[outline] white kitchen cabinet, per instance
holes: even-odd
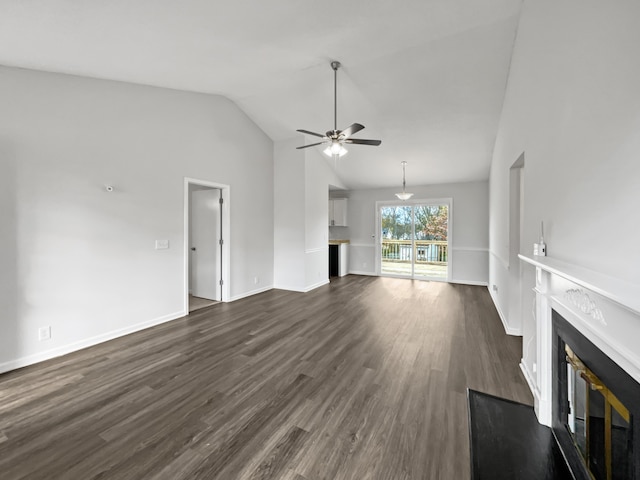
[[[347,226],[347,198],[341,199],[329,199],[329,226]]]

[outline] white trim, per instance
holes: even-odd
[[[351,270],[347,273],[350,274],[356,275],[373,276],[380,276],[375,273],[376,272],[366,271]]]
[[[543,399],[540,389],[538,388],[534,379],[534,375],[530,372],[523,359],[522,358],[519,365],[525,379],[534,398],[534,409],[539,422],[544,425],[551,427],[552,425],[552,413],[551,402]]]
[[[533,374],[530,372],[523,359],[520,360],[519,366],[528,385],[530,390],[536,401],[537,404],[540,399],[540,393],[536,385]]]
[[[229,302],[232,302],[245,298],[258,294],[268,291],[273,289],[274,288],[271,284],[271,286],[262,287],[258,289],[247,292],[237,295],[234,296],[229,299]]]
[[[448,281],[448,283],[459,284],[467,285],[480,286],[488,287],[488,282],[484,281],[464,280],[459,280],[453,279]]]
[[[508,271],[509,269],[509,265],[508,261],[505,261],[502,257],[492,250],[490,249],[488,249],[489,253],[493,256],[500,262],[504,269]]]
[[[505,316],[500,307],[498,301],[491,288],[487,285],[488,290],[497,312],[502,323],[505,331],[508,335],[517,336],[522,336],[522,330],[517,328],[510,327]]]
[[[274,289],[290,291],[302,293],[305,293],[305,290],[301,288],[296,286],[297,287],[286,285],[278,284],[274,284]]]
[[[320,287],[326,285],[330,283],[330,281],[331,280],[327,279],[307,287],[306,288],[303,292],[306,293],[310,291]]]
[[[309,249],[305,250],[305,254],[309,254],[314,253],[323,252],[327,251],[328,247],[319,247],[317,248]]]
[[[278,289],[302,293],[306,293],[310,291],[330,283],[329,279],[325,280],[317,283],[307,287],[301,288],[296,286],[296,287],[284,285],[274,285],[273,289]]]
[[[458,251],[466,251],[485,252],[489,252],[489,248],[487,247],[462,247],[454,246],[450,248],[450,249]]]
[[[51,359],[64,355],[78,351],[85,348],[93,346],[161,324],[183,317],[187,315],[186,311],[180,311],[137,324],[125,327],[109,332],[75,342],[42,352],[13,360],[0,364],[0,373],[6,372]]]
[[[220,189],[222,192],[223,202],[221,210],[222,218],[222,234],[223,238],[222,257],[222,277],[223,283],[221,291],[221,302],[227,302],[230,298],[230,257],[231,233],[230,224],[231,194],[229,185],[212,182],[188,177],[184,177],[183,234],[184,249],[183,266],[183,277],[184,310],[188,312],[189,298],[189,203],[189,184],[191,184]]]
[[[558,276],[594,292],[622,306],[636,314],[640,314],[640,297],[637,292],[640,292],[640,285],[634,284],[575,265],[550,257],[544,257],[519,254],[518,257],[523,261],[550,273]]]

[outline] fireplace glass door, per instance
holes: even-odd
[[[590,473],[597,480],[614,480],[631,478],[631,451],[632,445],[630,415],[629,411],[607,387],[575,354],[569,346],[565,345],[567,365],[567,396],[569,403],[569,411],[566,421],[575,445],[581,454]]]

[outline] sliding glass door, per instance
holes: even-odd
[[[441,280],[446,281],[449,277],[449,228],[450,202],[446,201],[420,202],[377,205],[377,221],[379,228],[378,261],[378,273],[387,276],[395,276],[418,279]]]
[[[381,223],[381,230],[380,234],[381,242],[381,269],[380,273],[384,275],[390,275],[413,276],[413,270],[412,253],[414,233],[413,232],[413,209],[411,206],[401,205],[396,206],[395,205],[381,207],[379,212]]]

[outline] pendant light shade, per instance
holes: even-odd
[[[406,184],[405,175],[405,169],[407,162],[402,160],[401,165],[402,163],[403,173],[403,177],[402,192],[400,193],[396,193],[397,198],[401,200],[405,201],[409,199],[413,196],[413,193],[409,193],[405,191]]]
[[[399,199],[404,201],[410,199],[413,195],[413,193],[409,193],[403,192],[401,193],[396,193],[396,195]]]

